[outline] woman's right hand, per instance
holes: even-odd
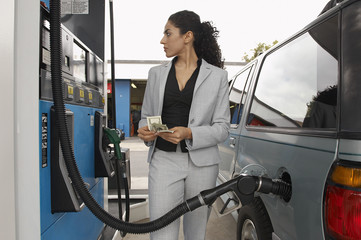
[[[138,129],[138,137],[144,141],[147,142],[154,141],[156,138],[157,137],[156,132],[152,131],[149,131],[149,130],[148,126],[144,126],[144,127]]]

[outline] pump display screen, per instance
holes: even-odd
[[[87,53],[78,43],[74,42],[73,47],[73,72],[74,76],[76,79],[81,81],[86,82],[86,78],[87,74],[86,73],[86,63]]]

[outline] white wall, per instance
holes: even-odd
[[[39,98],[38,86],[39,78],[39,19],[40,11],[39,0],[17,0],[5,2],[0,9],[1,51],[0,65],[1,73],[1,92],[2,111],[0,123],[1,138],[0,147],[1,151],[0,170],[1,191],[0,206],[0,239],[24,239],[31,240],[40,239],[40,208],[39,185],[39,112],[38,108]]]
[[[40,13],[40,4],[39,0],[15,0],[15,56],[14,61],[15,71],[14,114],[15,125],[14,132],[15,140],[14,144],[15,148],[15,183],[16,229],[17,239],[24,239],[31,240],[40,239],[40,204],[39,181],[39,35]]]
[[[13,134],[14,126],[14,62],[14,17],[15,5],[14,1],[9,1],[0,8],[0,14],[1,18],[0,25],[1,32],[0,43],[0,47],[2,56],[0,59],[0,70],[2,95],[0,93],[0,100],[2,103],[2,117],[0,121],[0,154],[0,181],[2,184],[0,202],[0,239],[15,239],[15,204],[14,159],[14,138]]]

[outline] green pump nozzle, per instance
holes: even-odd
[[[120,145],[121,140],[116,130],[104,127],[103,130],[108,139],[109,139],[110,143],[114,144],[115,154],[116,158],[119,160],[123,159],[122,158],[120,146],[119,143]]]

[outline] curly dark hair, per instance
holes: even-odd
[[[184,34],[189,31],[192,31],[194,36],[194,41],[193,45],[198,58],[202,58],[212,65],[222,68],[224,68],[224,60],[222,59],[222,55],[221,50],[218,44],[217,40],[219,33],[215,26],[214,28],[211,22],[206,21],[201,23],[199,15],[191,11],[184,10],[175,13],[170,16],[168,20],[176,27],[180,29],[180,33]]]

